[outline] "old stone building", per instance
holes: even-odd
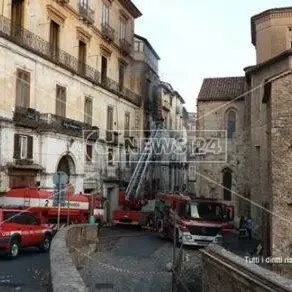
[[[188,151],[187,154],[188,171],[187,180],[187,187],[188,193],[192,195],[196,195],[196,183],[197,177],[196,173],[197,167],[196,155],[196,151],[193,146],[195,144],[196,136],[196,113],[192,112],[186,112],[185,110],[185,126],[187,130]]]
[[[55,1],[1,0],[0,33],[0,114],[1,118],[0,131],[0,160],[1,164],[0,191],[5,191],[11,187],[37,184],[46,188],[53,188],[52,176],[55,172],[61,170],[66,172],[76,191],[101,192],[106,196],[113,199],[112,208],[115,208],[119,187],[120,174],[129,171],[124,144],[125,133],[133,129],[142,130],[142,102],[139,90],[139,85],[133,78],[132,67],[134,60],[132,55],[134,40],[134,20],[142,14],[130,0],[110,1],[81,1],[77,0],[63,1]],[[134,135],[140,135],[141,131],[137,131]]]
[[[210,78],[204,79],[197,101],[197,125],[196,139],[202,142],[198,149],[197,158],[198,162],[197,185],[197,195],[216,198],[234,204],[236,213],[239,207],[239,200],[232,192],[242,193],[244,190],[244,184],[241,175],[243,171],[244,163],[244,143],[243,139],[244,127],[244,107],[245,77],[226,77],[224,78]]]
[[[292,172],[291,163],[292,154],[291,149],[291,102],[292,84],[291,65],[292,52],[291,48],[292,34],[292,7],[271,9],[252,17],[251,24],[252,44],[256,47],[257,64],[245,68],[245,78],[234,78],[229,80],[237,80],[234,84],[241,83],[240,89],[231,96],[225,92],[226,99],[216,102],[212,98],[211,91],[207,95],[210,99],[202,102],[201,92],[198,99],[198,128],[205,129],[223,128],[227,129],[227,139],[231,129],[235,133],[233,146],[228,138],[227,163],[216,164],[212,173],[209,166],[200,163],[198,176],[206,177],[217,182],[221,193],[224,199],[224,176],[221,171],[226,167],[230,169],[232,180],[229,184],[231,190],[236,198],[238,214],[250,215],[254,221],[254,235],[263,240],[266,255],[290,257],[292,252],[291,217],[292,198],[290,189]],[[206,181],[200,179],[199,190],[210,196],[210,189]],[[221,89],[217,88],[214,95],[221,95]],[[208,81],[204,81],[202,89],[204,93],[204,87]],[[214,79],[223,81],[229,82],[225,79]],[[231,110],[236,114],[230,115]]]

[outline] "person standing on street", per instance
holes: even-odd
[[[250,216],[249,216],[246,221],[245,228],[246,226],[246,232],[247,230],[249,240],[253,239],[252,238],[252,220]]]

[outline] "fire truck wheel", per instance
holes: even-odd
[[[10,248],[7,255],[9,259],[14,259],[18,257],[20,249],[20,244],[19,240],[15,238],[16,239],[12,239],[10,244]]]
[[[40,251],[44,252],[48,252],[50,248],[51,242],[51,235],[47,234],[46,234],[44,239],[42,243],[39,247]]]

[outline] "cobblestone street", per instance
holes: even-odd
[[[172,262],[172,256],[173,250],[171,241],[163,241],[155,234],[136,231],[130,231],[123,229],[105,229],[102,234],[102,241],[99,249],[86,264],[81,271],[82,276],[89,288],[89,291],[121,291],[171,291],[171,273],[166,270],[167,264]],[[201,291],[201,256],[198,248],[189,248],[185,247],[183,251],[183,259],[182,271],[179,280],[180,291],[186,292],[191,291],[197,292]],[[238,240],[236,234],[228,234],[224,236],[224,247],[236,253],[241,256],[245,256],[255,248],[258,241]],[[178,254],[179,250],[178,248],[175,253]]]

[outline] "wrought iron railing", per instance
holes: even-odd
[[[138,106],[141,106],[141,97],[137,94],[125,88],[120,88],[119,83],[107,77],[106,81],[102,81],[100,72],[85,63],[80,61],[68,53],[51,45],[48,41],[46,41],[37,35],[22,27],[17,26],[12,23],[10,19],[9,19],[0,14],[0,36],[20,46],[69,71],[77,75],[86,79],[95,85],[100,86],[120,96],[126,100]]]
[[[84,20],[89,23],[92,24],[94,23],[94,17],[95,13],[94,10],[89,7],[88,4],[83,4],[81,1],[79,4],[79,13],[80,15],[83,19]]]
[[[101,30],[103,37],[107,39],[107,40],[114,41],[115,34],[115,30],[107,23],[102,23],[101,26]]]
[[[129,55],[131,53],[132,47],[131,43],[127,41],[127,40],[123,38],[124,39],[120,39],[120,50],[121,50],[123,54]]]

